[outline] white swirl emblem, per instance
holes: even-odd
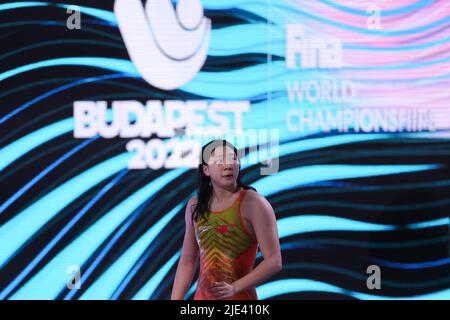
[[[175,9],[170,0],[148,0],[144,7],[140,0],[115,0],[114,11],[117,18],[119,28],[131,59],[142,77],[151,85],[166,90],[173,90],[190,81],[199,71],[205,62],[211,33],[211,20],[203,16],[203,8],[200,0],[179,0]]]

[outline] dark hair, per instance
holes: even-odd
[[[236,148],[229,142],[225,140],[217,139],[211,141],[202,147],[198,169],[198,179],[197,202],[193,211],[192,212],[192,218],[196,221],[200,218],[207,219],[206,212],[209,208],[209,204],[211,197],[212,193],[212,189],[211,178],[203,173],[203,165],[207,165],[211,153],[216,147],[221,146],[228,146],[233,149],[235,155],[238,157],[238,152]],[[251,189],[256,191],[256,189],[246,184],[241,181],[241,177],[240,164],[239,166],[239,173],[237,179],[237,186],[246,189]],[[205,152],[205,150],[210,152]]]

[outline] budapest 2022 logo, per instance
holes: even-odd
[[[169,100],[149,99],[145,103],[136,100],[114,101],[74,101],[74,137],[80,139],[90,138],[97,135],[108,140],[117,137],[131,139],[126,145],[126,150],[134,153],[128,164],[128,169],[152,169],[185,167],[194,168],[198,165],[201,144],[213,138],[225,138],[236,145],[245,144],[245,140],[251,140],[251,145],[267,144],[267,133],[249,129],[244,132],[244,114],[250,112],[250,100]],[[200,0],[179,0],[175,8],[170,0],[148,0],[144,7],[140,0],[115,0],[114,11],[122,37],[132,62],[143,79],[153,87],[164,90],[173,90],[179,88],[194,78],[200,71],[206,60],[211,36],[211,20],[205,17]],[[277,142],[278,133],[275,129],[269,137]],[[262,157],[266,161],[266,153],[258,152]]]

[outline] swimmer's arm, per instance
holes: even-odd
[[[188,203],[185,212],[185,224],[186,226],[181,256],[178,264],[171,296],[171,300],[183,300],[190,286],[196,271],[199,259],[199,254],[198,245],[195,237],[194,230],[191,218],[191,212],[190,208],[193,203],[193,197]]]
[[[269,202],[261,195],[252,192],[251,196],[243,202],[242,210],[246,210],[247,216],[252,225],[264,259],[248,274],[237,280],[233,284],[235,294],[246,290],[252,287],[255,287],[264,282],[277,273],[281,271],[282,267],[282,261],[279,240],[278,232],[275,214],[273,209]]]

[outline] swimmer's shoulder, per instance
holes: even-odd
[[[197,204],[198,200],[197,196],[194,196],[190,198],[187,204],[187,211],[190,210],[188,211],[192,214],[193,210],[194,212],[195,207]]]
[[[252,215],[257,214],[260,209],[264,207],[268,207],[272,208],[269,202],[263,195],[252,189],[247,189],[246,192],[245,196],[243,198],[241,205],[241,210],[246,217],[251,218]]]

